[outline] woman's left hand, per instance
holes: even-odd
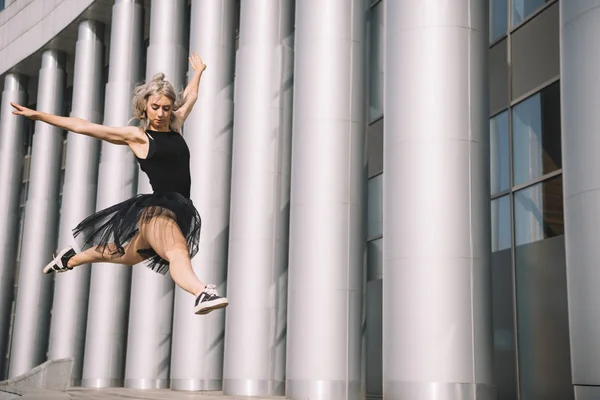
[[[205,65],[200,57],[197,52],[193,52],[189,59],[193,69],[197,72],[201,72],[205,70],[206,69],[206,65]]]

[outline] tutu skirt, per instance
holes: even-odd
[[[198,250],[201,225],[201,219],[191,200],[175,192],[163,194],[141,194],[93,214],[82,221],[73,229],[73,236],[82,251],[94,246],[98,252],[104,252],[116,257],[124,255],[126,245],[132,240],[139,230],[140,223],[147,222],[158,216],[165,216],[175,221],[186,239],[190,257],[194,257]],[[138,250],[139,254],[144,258],[146,266],[156,272],[164,275],[169,269],[169,263],[158,255],[152,248]]]

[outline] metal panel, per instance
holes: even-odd
[[[92,266],[83,373],[81,386],[92,387],[123,386],[130,295],[131,269],[120,265],[105,263],[97,263]],[[142,49],[144,13],[142,0],[117,0],[113,8],[108,82],[106,86],[105,110],[103,124],[110,126],[126,126],[131,118],[131,103],[133,88],[142,78]],[[97,209],[103,209],[131,197],[136,193],[138,168],[129,147],[102,142],[98,184]]]
[[[0,127],[0,211],[3,216],[0,227],[0,381],[4,378],[7,371],[6,358],[8,346],[10,323],[14,290],[13,289],[16,267],[17,250],[19,229],[19,205],[23,166],[25,131],[25,118],[13,115],[13,108],[9,103],[27,104],[27,77],[17,74],[10,73],[5,76],[2,97]]]
[[[190,50],[199,52],[207,66],[200,87],[198,100],[184,127],[184,135],[192,153],[191,166],[192,182],[191,197],[203,220],[202,232],[197,256],[192,260],[194,271],[203,281],[216,284],[220,294],[225,295],[229,216],[232,132],[233,128],[233,83],[235,54],[236,4],[235,0],[216,0],[212,1],[193,1],[191,11]],[[220,390],[222,385],[225,312],[214,312],[206,316],[193,316],[193,297],[177,287],[175,291],[175,306],[173,328],[173,343],[171,363],[171,388],[178,390]]]
[[[600,221],[600,162],[598,156],[600,145],[598,130],[600,115],[597,104],[598,92],[596,85],[600,68],[600,54],[597,50],[600,33],[600,0],[582,2],[559,1],[560,18],[562,125],[565,238],[572,378],[573,385],[590,386],[600,386],[600,347],[597,342],[600,335],[600,316],[598,312],[600,272],[598,261],[600,257],[600,247],[597,240]]]
[[[366,291],[366,348],[364,353],[366,358],[366,396],[381,398],[383,394],[382,385],[383,380],[382,359],[382,279],[378,279],[367,282]]]
[[[174,284],[171,278],[160,275],[141,264],[133,268],[125,379],[125,386],[138,389],[165,388],[169,386],[172,323],[173,319]],[[147,54],[146,80],[150,80],[157,73],[162,72],[179,93],[184,85],[188,52],[186,46],[186,40],[188,22],[186,14],[188,3],[184,0],[155,0],[151,2],[150,43]],[[146,174],[138,170],[138,193],[151,193],[152,189]]]
[[[459,1],[452,7],[438,7],[435,0],[407,0],[403,1],[386,1],[386,71],[395,71],[386,75],[384,135],[383,232],[383,392],[384,398],[405,399],[472,399],[472,391],[481,390],[481,399],[493,396],[493,353],[490,252],[488,64],[488,0]]]
[[[82,376],[84,347],[87,317],[87,311],[90,276],[90,265],[81,266],[66,274],[56,274],[55,279],[54,295],[50,333],[48,359],[56,359],[74,357],[72,384],[79,384]],[[66,158],[65,179],[63,190],[58,243],[57,249],[73,243],[72,229],[83,219],[95,211],[97,191],[98,167],[100,142],[90,137],[69,132]],[[104,91],[104,47],[103,42],[104,26],[96,22],[87,20],[80,23],[75,61],[72,116],[85,119],[95,123],[102,123]]]
[[[560,71],[560,48],[557,44],[559,40],[559,2],[557,2],[520,28],[511,35],[511,63],[512,73],[511,77],[512,91],[512,100],[519,98],[549,80],[559,75]]]
[[[507,46],[508,40],[504,39],[489,49],[489,81],[490,91],[489,95],[490,101],[490,115],[494,115],[508,107],[509,103],[509,71]]]
[[[265,396],[285,394],[285,368],[289,210],[292,108],[294,0],[241,0],[240,38],[237,58],[231,199],[231,221],[229,242],[228,286],[227,291],[230,302],[226,319],[223,393],[228,395]]]
[[[32,150],[29,190],[25,215],[17,298],[16,304],[9,370],[9,378],[23,374],[46,360],[50,324],[53,281],[51,277],[40,272],[49,259],[56,246],[58,222],[58,202],[62,144],[64,132],[60,129],[40,121],[36,121]],[[62,115],[64,111],[65,54],[54,50],[48,50],[43,53],[40,72],[37,105],[39,111]]]
[[[571,383],[568,313],[566,283],[564,235],[516,247],[517,326],[519,353],[520,390],[522,398],[548,398],[573,399],[573,390]]]
[[[511,248],[502,251],[494,252],[491,258],[492,267],[493,319],[494,343],[494,381],[497,387],[498,400],[512,400],[517,398],[517,383],[516,354],[514,320],[514,297]]]
[[[368,4],[363,0],[329,0],[325,8],[321,0],[300,0],[296,4],[294,114],[292,148],[292,176],[290,218],[290,238],[287,364],[287,397],[295,398],[357,400],[362,394],[361,362],[363,266],[366,243],[365,195],[367,170],[365,148],[365,23]]]

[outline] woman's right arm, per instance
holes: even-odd
[[[135,141],[139,134],[139,129],[133,126],[119,127],[109,127],[102,125],[93,123],[83,119],[71,117],[65,117],[33,110],[15,103],[10,103],[15,109],[12,114],[23,116],[34,120],[38,120],[49,124],[72,132],[89,136],[115,144],[120,145],[127,145]]]

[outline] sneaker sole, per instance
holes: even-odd
[[[66,247],[58,253],[54,259],[44,267],[43,272],[45,274],[49,274],[53,272],[58,272],[60,271],[55,271],[53,267],[57,262],[57,261],[61,259],[64,254],[70,250],[71,250],[71,247]]]
[[[197,315],[204,315],[209,313],[212,311],[223,308],[228,306],[228,300],[223,298],[220,299],[204,303],[194,308],[194,313]]]

